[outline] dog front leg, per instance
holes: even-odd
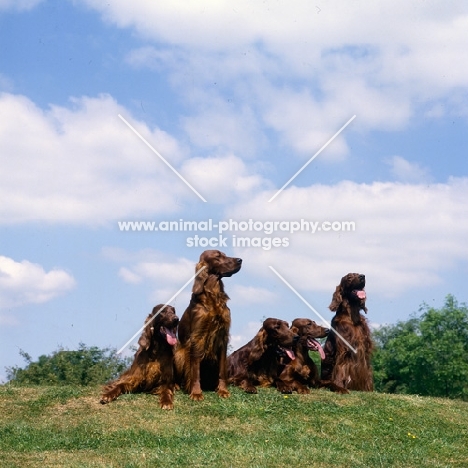
[[[217,390],[217,394],[222,398],[227,398],[231,395],[227,387],[227,347],[221,351],[219,358],[219,381]]]
[[[201,359],[199,353],[197,353],[195,349],[192,348],[190,358],[190,379],[191,383],[190,394],[190,398],[194,401],[202,401],[204,398],[202,392],[200,378],[200,369]]]
[[[163,383],[157,390],[152,393],[159,395],[159,402],[161,409],[166,410],[172,410],[174,407],[174,384]]]
[[[124,375],[120,377],[120,378],[106,386],[100,400],[100,404],[105,404],[117,399],[120,395],[130,393],[136,393],[139,389],[139,385],[140,381],[131,375]]]

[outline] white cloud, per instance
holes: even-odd
[[[229,211],[228,216],[238,220],[281,220],[299,221],[303,219],[321,223],[325,221],[355,221],[355,232],[308,232],[292,234],[280,231],[263,237],[289,237],[289,247],[277,247],[267,251],[260,248],[237,249],[236,254],[244,259],[261,277],[273,277],[267,266],[272,265],[295,287],[303,290],[330,291],[347,272],[359,272],[367,275],[369,287],[386,297],[395,297],[414,288],[429,287],[442,282],[443,272],[457,264],[468,260],[468,222],[466,218],[466,199],[468,195],[468,179],[450,179],[447,184],[433,184],[417,185],[394,183],[357,184],[352,182],[342,182],[332,186],[317,185],[305,188],[292,187],[284,191],[272,203],[266,203],[273,193],[261,193],[249,202],[241,203]]]
[[[75,287],[75,280],[70,274],[60,269],[56,269],[46,272],[42,266],[25,260],[18,262],[10,258],[4,256],[0,256],[0,308],[15,307],[31,303],[42,303],[47,302],[57,296],[65,293]]]
[[[84,3],[100,11],[105,19],[121,27],[134,27],[144,36],[156,39],[162,39],[181,46],[193,45],[214,50],[219,48],[231,46],[243,40],[248,43],[255,28],[254,22],[247,16],[255,12],[246,11],[246,4],[239,3],[235,11],[225,2],[212,3],[208,5],[196,2],[175,1],[164,5],[143,0],[137,0],[130,4],[122,0],[107,5],[98,0],[83,0]]]
[[[391,166],[391,170],[393,174],[398,180],[406,182],[422,182],[426,181],[430,178],[428,169],[420,166],[419,164],[410,162],[400,156],[394,156],[386,161]]]
[[[276,294],[264,288],[253,286],[248,286],[237,284],[235,284],[230,287],[229,295],[236,298],[236,305],[261,305],[270,304],[274,302],[277,298]]]
[[[291,56],[290,63],[303,63],[309,57],[306,51],[318,51],[325,46],[336,47],[343,43],[352,44],[367,44],[371,41],[382,45],[395,38],[411,40],[416,44],[433,43],[447,35],[448,31],[441,31],[437,34],[423,29],[427,22],[437,21],[441,24],[452,24],[458,29],[456,21],[466,9],[462,4],[447,10],[440,1],[427,4],[409,4],[403,1],[383,1],[373,5],[363,0],[350,3],[343,0],[318,8],[306,0],[291,2],[271,2],[253,3],[246,0],[237,1],[235,10],[227,0],[209,4],[191,3],[176,1],[163,5],[142,0],[136,0],[130,5],[123,0],[106,4],[99,0],[82,0],[88,5],[101,12],[107,20],[121,27],[133,27],[148,38],[188,48],[212,50],[231,50],[262,41],[267,52]]]
[[[267,94],[264,88],[263,92],[265,101],[265,121],[281,135],[284,143],[293,147],[297,152],[311,156],[323,146],[355,113],[354,109],[347,112],[342,107],[330,103],[326,104],[327,110],[323,105],[316,101],[309,91],[299,91],[271,89]],[[342,159],[348,152],[348,147],[343,137],[339,135],[327,148],[327,159]]]
[[[181,160],[182,152],[175,139],[160,129],[149,130],[143,123],[132,121],[131,116],[108,95],[91,98],[72,99],[70,108],[53,106],[45,112],[24,96],[0,94],[0,143],[2,150],[0,157],[0,196],[3,202],[0,208],[0,223],[10,223],[37,220],[79,223],[104,223],[111,220],[175,211],[180,198],[195,196],[118,117],[119,113],[131,121],[138,131],[167,159],[172,162]]]
[[[202,193],[209,203],[215,204],[224,203],[237,199],[242,199],[250,196],[262,187],[266,185],[266,181],[257,175],[250,175],[248,168],[241,159],[233,155],[219,157],[193,158],[187,161],[183,166],[181,172],[188,180],[192,180],[195,187]]]
[[[122,249],[106,248],[102,252],[104,257],[113,262],[126,264],[119,268],[118,275],[124,282],[134,285],[150,285],[151,289],[150,298],[154,304],[162,303],[167,301],[174,296],[195,273],[196,261],[183,258],[175,258],[155,250],[149,249],[133,252],[126,251]],[[171,302],[175,304],[182,304],[182,311],[176,310],[181,314],[187,305],[190,298],[192,284],[190,284]]]
[[[251,110],[246,106],[241,109],[227,103],[221,103],[207,95],[205,102],[209,102],[209,107],[197,114],[183,119],[183,126],[193,144],[201,148],[206,148],[227,149],[246,156],[253,155],[259,144],[258,140],[259,131],[258,124]]]
[[[10,9],[20,11],[25,11],[30,10],[39,4],[43,2],[43,0],[0,0],[0,10],[6,10]]]
[[[195,274],[196,261],[185,258],[171,258],[156,251],[144,251],[132,253],[105,249],[107,258],[117,262],[125,262],[127,266],[120,267],[118,274],[121,279],[129,284],[148,284],[152,285],[151,299],[155,304],[167,301]],[[229,295],[236,298],[236,305],[244,306],[249,305],[268,305],[274,303],[277,298],[275,293],[261,287],[236,284],[229,284]],[[189,303],[192,285],[190,283],[177,297],[173,302],[178,307],[177,312],[181,315]]]
[[[121,267],[119,270],[119,277],[125,281],[127,283],[133,284],[137,284],[141,282],[143,278],[139,275],[136,273],[125,267]]]
[[[4,150],[0,155],[0,195],[4,201],[0,209],[0,224],[40,220],[57,222],[102,224],[112,220],[123,220],[164,213],[173,213],[180,209],[180,199],[196,199],[196,197],[118,117],[127,113],[110,96],[104,95],[94,98],[72,99],[72,109],[54,106],[45,112],[25,97],[3,93],[0,97],[0,142]],[[151,130],[141,123],[131,121],[135,128],[167,159],[174,165],[179,162],[181,174],[211,203],[223,203],[235,198],[247,197],[267,183],[259,176],[250,174],[250,170],[241,159],[232,154],[216,157],[183,159],[183,152],[175,139],[159,128]]]
[[[143,280],[149,280],[157,284],[168,284],[175,285],[180,284],[179,288],[175,289],[173,294],[195,273],[195,264],[184,258],[179,258],[172,262],[162,261],[140,261],[132,265],[128,268],[124,268],[120,270],[120,276],[127,282],[134,283],[136,278]]]
[[[468,6],[460,3],[449,8],[441,1],[415,3],[402,0],[384,0],[371,5],[365,0],[350,2],[343,0],[319,6],[307,1],[253,3],[246,0],[236,2],[235,9],[227,0],[208,5],[175,1],[169,5],[137,0],[130,5],[122,0],[105,5],[98,0],[82,0],[117,26],[134,28],[147,39],[156,43],[158,47],[146,46],[128,55],[128,62],[138,66],[144,65],[168,70],[173,84],[195,110],[184,122],[195,143],[203,147],[214,145],[226,147],[237,153],[240,135],[252,140],[248,128],[258,128],[261,137],[272,128],[279,133],[284,143],[299,153],[309,153],[323,144],[340,125],[356,114],[355,128],[361,130],[392,130],[404,128],[421,106],[445,103],[448,109],[466,115],[466,100],[450,101],[450,95],[455,91],[466,90],[468,81],[468,50],[465,45],[468,26]],[[338,160],[347,154],[346,134],[329,149]],[[220,95],[228,96],[235,103],[250,102],[247,112],[240,104],[221,107],[217,103]]]

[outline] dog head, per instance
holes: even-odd
[[[192,291],[195,294],[200,294],[205,289],[209,290],[214,287],[218,280],[224,277],[229,277],[236,273],[241,269],[242,263],[242,259],[233,257],[229,257],[217,250],[207,250],[202,253],[199,261],[196,267],[196,272],[199,272],[195,279]]]
[[[154,307],[152,312],[150,313],[145,321],[145,327],[138,343],[142,349],[147,350],[151,348],[155,341],[165,342],[171,346],[174,346],[177,342],[176,336],[179,319],[176,314],[174,307],[167,305],[161,304]]]
[[[291,330],[299,336],[298,346],[301,346],[309,351],[315,351],[319,352],[321,359],[325,359],[325,354],[321,344],[317,340],[316,338],[323,338],[327,336],[330,330],[317,324],[312,320],[304,318],[297,318],[292,323]]]
[[[357,273],[349,273],[342,278],[333,295],[332,301],[329,307],[331,311],[336,312],[342,304],[344,305],[357,306],[367,313],[367,309],[365,305],[366,300],[365,283],[365,275]]]
[[[268,318],[263,323],[262,327],[257,334],[255,340],[255,347],[253,353],[253,360],[257,360],[269,348],[274,349],[278,358],[282,360],[295,360],[295,355],[293,348],[295,342],[299,339],[298,335],[291,330],[287,322],[276,318]]]

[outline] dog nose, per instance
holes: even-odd
[[[236,258],[236,263],[238,264],[242,264],[242,259],[240,258]]]
[[[296,343],[299,339],[300,338],[299,335],[295,335],[293,339],[294,343]]]
[[[329,330],[328,328],[324,330],[325,334],[327,334],[327,336],[330,332],[330,328]]]
[[[359,278],[361,281],[365,280],[365,275],[364,274],[360,274],[359,277]]]

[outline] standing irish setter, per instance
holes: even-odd
[[[202,388],[209,390],[216,390],[219,396],[225,398],[230,396],[227,386],[227,350],[231,318],[227,302],[229,298],[224,289],[222,278],[231,276],[240,270],[242,263],[241,258],[232,258],[217,250],[207,250],[201,254],[199,262],[196,267],[196,272],[199,272],[194,281],[190,303],[181,318],[178,331],[180,343],[176,351],[175,360],[178,377],[193,401],[203,400]]]
[[[373,391],[373,378],[371,364],[371,356],[373,349],[373,344],[369,327],[365,318],[360,312],[361,308],[367,314],[366,302],[365,283],[365,276],[357,273],[350,273],[342,278],[333,295],[332,301],[329,307],[331,311],[336,312],[331,322],[332,330],[329,334],[324,348],[325,352],[325,358],[322,362],[321,378],[332,382],[339,386],[352,390]]]
[[[145,321],[146,325],[138,342],[139,347],[136,353],[131,367],[127,370],[116,380],[106,386],[100,401],[103,404],[109,403],[125,393],[147,392],[159,395],[161,409],[173,409],[173,399],[175,383],[174,366],[174,349],[177,341],[176,333],[179,320],[172,306],[160,304],[154,308]]]

